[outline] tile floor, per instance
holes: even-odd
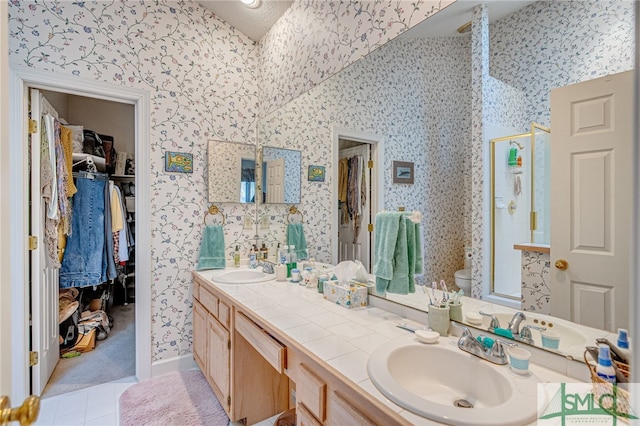
[[[35,426],[118,426],[119,397],[126,389],[137,382],[134,376],[116,381],[83,389],[65,394],[59,395],[41,400],[40,412]]]
[[[134,376],[123,379],[48,398],[41,399],[40,413],[35,426],[116,426],[120,423],[118,417],[119,407],[119,398],[124,391],[137,382]],[[273,426],[278,416],[276,415],[257,424],[254,426]],[[232,422],[228,426],[242,426],[241,422]]]

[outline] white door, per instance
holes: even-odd
[[[32,367],[32,386],[31,393],[35,395],[41,395],[59,359],[58,289],[58,269],[51,267],[46,252],[44,233],[45,204],[41,195],[40,174],[40,162],[49,160],[40,158],[40,138],[43,131],[41,116],[46,113],[57,117],[57,113],[38,90],[31,88],[31,118],[37,122],[36,131],[30,135],[31,148],[30,182],[30,198],[31,202],[30,225],[30,235],[37,237],[37,248],[30,252],[31,268],[30,272],[31,298],[31,351],[37,352],[39,360],[37,364]]]
[[[372,223],[370,215],[371,195],[370,169],[367,168],[367,164],[370,158],[370,145],[365,143],[355,147],[339,150],[339,159],[362,156],[365,169],[364,173],[366,188],[366,202],[362,210],[359,234],[355,239],[355,231],[352,220],[345,224],[339,218],[338,241],[338,261],[355,260],[359,260],[363,264],[367,271],[371,272],[371,233],[368,229],[368,224]],[[339,215],[343,214],[339,211]]]
[[[277,159],[267,161],[267,176],[266,199],[266,203],[284,203],[284,170],[285,162],[284,158],[279,158]]]
[[[629,295],[632,206],[634,91],[633,71],[621,73],[557,89],[551,91],[551,204],[551,314],[596,328],[615,331],[618,327],[629,328]],[[566,262],[567,268],[563,270],[562,260]]]

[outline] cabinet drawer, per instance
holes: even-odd
[[[218,319],[222,325],[229,329],[230,325],[230,307],[224,301],[220,300],[218,306]]]
[[[201,287],[199,292],[200,294],[200,302],[214,317],[218,318],[218,303],[219,299],[211,293],[205,288]]]
[[[236,311],[235,318],[235,330],[240,334],[261,354],[264,359],[276,369],[280,373],[284,373],[286,358],[286,348],[279,342],[273,338],[242,313]]]
[[[304,364],[299,364],[299,376],[297,377],[296,388],[296,396],[297,400],[305,405],[313,415],[321,421],[325,421],[326,405],[326,384],[313,372]]]
[[[317,420],[306,407],[303,403],[299,402],[296,409],[296,426],[322,426],[322,423]]]
[[[329,422],[326,422],[330,425],[349,425],[372,426],[376,426],[376,423],[374,422],[368,417],[358,408],[350,402],[339,392],[333,392],[329,403],[330,405],[330,412],[331,417]]]

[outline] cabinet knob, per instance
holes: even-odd
[[[557,259],[555,263],[555,267],[560,270],[564,270],[568,269],[569,265],[567,261],[563,259]]]

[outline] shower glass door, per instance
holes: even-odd
[[[518,300],[521,298],[521,250],[514,247],[523,244],[549,244],[550,217],[549,136],[550,130],[532,122],[530,132],[491,139],[491,192],[492,208],[491,213],[492,247],[491,276],[491,292],[497,295]]]

